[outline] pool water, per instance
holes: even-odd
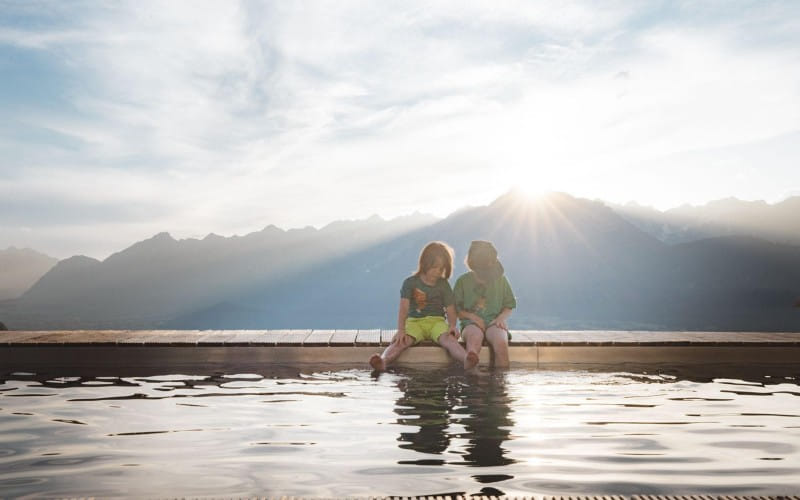
[[[726,374],[699,377],[683,370],[521,369],[465,375],[460,369],[435,367],[399,368],[374,378],[367,370],[284,367],[262,373],[112,377],[69,377],[24,373],[5,374],[0,382],[0,491],[3,496],[177,497],[182,496],[357,496],[593,494],[796,494],[800,480],[800,391],[796,375],[767,368],[745,377]]]

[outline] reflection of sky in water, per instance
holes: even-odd
[[[0,489],[4,495],[71,496],[287,495],[300,496],[345,496],[461,494],[691,494],[790,494],[800,473],[800,388],[795,377],[783,373],[772,376],[696,375],[674,371],[668,373],[512,370],[508,372],[465,375],[459,369],[398,369],[375,378],[360,370],[198,376],[172,375],[152,377],[45,377],[21,373],[8,375],[0,386]]]

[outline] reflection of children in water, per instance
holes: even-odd
[[[449,424],[449,414],[457,403],[454,397],[454,389],[450,383],[450,378],[440,372],[434,376],[426,376],[432,374],[419,372],[407,379],[401,380],[398,386],[404,394],[397,400],[395,412],[402,417],[398,419],[398,424],[420,427],[416,432],[401,432],[398,440],[401,448],[414,450],[422,453],[435,454],[443,454],[450,445],[450,436],[447,431]],[[429,464],[423,458],[414,463]]]
[[[506,456],[507,451],[501,446],[510,436],[509,429],[514,423],[510,416],[510,399],[506,390],[504,373],[492,373],[485,376],[478,377],[461,386],[461,406],[453,412],[461,416],[455,420],[466,428],[465,438],[469,440],[464,457],[464,463],[473,466],[485,467],[507,465],[516,461]]]
[[[448,449],[453,439],[465,440],[469,443],[462,449],[450,450],[462,456],[463,461],[447,463],[485,467],[512,464],[514,460],[506,456],[507,451],[501,445],[510,435],[509,427],[514,423],[510,416],[510,399],[505,389],[505,373],[492,373],[469,378],[461,373],[452,375],[442,370],[414,372],[398,384],[403,393],[397,401],[395,411],[400,417],[397,423],[420,428],[415,432],[400,432],[399,447],[429,454],[444,454]],[[458,423],[464,426],[466,432],[455,435],[449,431],[450,423]],[[435,465],[421,456],[419,460],[401,462],[425,465]]]

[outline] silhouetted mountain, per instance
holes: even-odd
[[[56,265],[58,259],[43,254],[30,249],[19,249],[12,247],[5,250],[0,250],[0,301],[19,297],[26,291],[40,278]]]
[[[374,217],[361,221],[341,221],[319,229],[309,228],[285,230],[270,226],[259,232],[228,238],[210,235],[203,239],[176,240],[166,233],[161,233],[113,255],[101,262],[83,257],[73,257],[62,262],[19,299],[0,305],[0,315],[18,328],[100,328],[154,327],[181,314],[220,303],[228,297],[299,272],[309,266],[347,254],[437,220],[429,215],[415,214],[387,221]]]
[[[512,317],[512,328],[702,329],[711,330],[800,330],[800,310],[791,306],[800,294],[800,247],[774,243],[751,237],[717,237],[672,246],[636,227],[602,203],[554,193],[535,201],[512,191],[487,206],[466,208],[436,222],[406,224],[402,230],[388,228],[393,222],[372,220],[332,224],[319,230],[311,228],[285,231],[273,227],[242,237],[225,238],[211,235],[202,240],[175,240],[166,234],[154,236],[100,262],[83,259],[64,261],[21,298],[1,305],[0,316],[36,328],[355,328],[394,328],[401,281],[415,269],[420,249],[430,240],[445,240],[457,250],[454,279],[465,270],[463,262],[470,240],[489,239],[496,245],[518,299],[518,309]]]
[[[800,294],[800,247],[773,243],[747,236],[730,236],[697,241],[676,246],[671,261],[673,276],[674,299],[664,309],[665,313],[679,317],[694,318],[690,324],[692,329],[727,330],[771,330],[800,331],[800,312],[791,306]]]
[[[657,210],[632,203],[622,206],[612,206],[616,212],[644,231],[667,243],[674,244],[721,236],[751,236],[779,243],[800,245],[800,197],[792,197],[782,202],[772,205],[762,201],[742,201],[734,198],[730,198],[714,201],[702,206],[694,206],[686,205],[662,212]]]
[[[169,325],[178,328],[244,328],[275,327],[346,328],[393,327],[401,280],[414,269],[419,250],[428,241],[438,239],[449,242],[457,251],[456,276],[466,270],[462,262],[471,239],[488,239],[496,243],[518,299],[518,309],[512,318],[515,328],[725,329],[782,330],[799,328],[800,316],[792,307],[791,296],[800,296],[800,249],[748,238],[721,238],[670,247],[634,227],[601,203],[576,199],[564,194],[552,194],[536,202],[513,192],[487,206],[463,210],[437,223],[399,238],[332,261],[228,300],[226,304],[179,317]]]

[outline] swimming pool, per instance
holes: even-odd
[[[434,366],[395,369],[376,378],[363,369],[275,367],[260,373],[110,377],[72,377],[24,373],[5,374],[0,385],[0,488],[4,496],[273,496],[319,497],[457,494],[515,495],[554,494],[796,494],[800,467],[800,388],[793,368],[764,367],[735,375],[727,370],[699,374],[680,368],[516,369],[465,375],[461,370]]]

